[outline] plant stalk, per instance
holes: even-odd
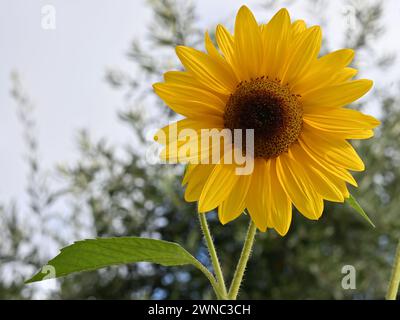
[[[250,219],[250,222],[245,241],[241,254],[231,285],[228,294],[228,298],[232,300],[236,300],[238,295],[239,290],[243,279],[244,274],[251,252],[253,246],[256,233],[257,229],[254,223]]]
[[[399,288],[400,282],[400,240],[396,251],[393,267],[392,273],[387,293],[386,298],[388,300],[396,300]]]
[[[217,254],[213,241],[208,225],[205,213],[199,213],[199,218],[202,231],[205,239],[212,263],[220,293],[222,299],[227,299],[227,291],[222,271]]]

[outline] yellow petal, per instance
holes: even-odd
[[[304,121],[308,126],[313,128],[317,134],[319,130],[323,133],[334,134],[339,138],[346,139],[344,140],[351,139],[357,139],[361,140],[365,139],[369,139],[374,136],[374,132],[372,130],[364,129],[355,130],[343,129],[327,126],[317,122],[311,121],[313,120],[304,119]]]
[[[207,212],[212,210],[219,206],[229,195],[232,190],[239,179],[239,177],[236,173],[236,166],[230,165],[219,164],[215,165],[214,169],[207,180],[202,191],[199,201],[199,212]]]
[[[280,76],[280,73],[284,71],[283,67],[286,61],[287,55],[288,42],[291,29],[291,25],[289,13],[286,9],[281,9],[270,21],[263,29],[263,35],[262,33],[264,48],[264,61],[262,69],[263,75],[267,75],[272,78],[276,78]]]
[[[214,45],[208,33],[209,32],[206,32],[205,39],[205,43],[206,49],[209,55],[214,59],[227,70],[228,70],[231,75],[236,75],[233,70],[232,67],[223,56],[222,56]],[[238,78],[237,77],[234,81],[239,82]]]
[[[314,120],[314,121],[328,124],[347,129],[372,129],[378,127],[381,122],[372,116],[361,113],[363,112],[351,109],[341,108],[339,109],[323,110],[317,113],[304,115],[306,119]]]
[[[316,112],[315,110],[339,107],[342,107],[351,103],[357,100],[367,93],[371,88],[373,84],[372,80],[367,80],[363,79],[349,82],[342,84],[326,87],[313,91],[301,97],[301,101],[305,113],[312,113]]]
[[[317,163],[319,164],[327,171],[343,181],[347,182],[356,187],[358,187],[358,185],[356,181],[352,175],[345,169],[339,166],[336,166],[322,158],[321,155],[315,152],[315,151],[311,149],[310,149],[300,138],[299,143],[303,149],[308,155],[311,158]]]
[[[245,176],[240,176],[238,181],[235,185],[231,192],[224,202],[219,206],[218,211],[219,219],[223,225],[236,219],[238,217],[245,211],[246,202],[245,202],[250,185],[251,181],[251,175],[247,175]]]
[[[175,141],[179,138],[179,131],[186,129],[192,129],[199,133],[201,129],[211,129],[215,128],[222,129],[223,127],[223,117],[200,117],[195,119],[184,119],[173,123],[164,127],[158,131],[155,135],[155,141],[162,144],[166,144]]]
[[[328,172],[317,163],[310,157],[308,155],[299,144],[296,144],[291,147],[290,151],[292,154],[294,159],[303,164],[303,168],[309,179],[314,189],[319,194],[325,199],[334,202],[344,202],[344,196],[343,192],[346,190],[344,181],[337,178],[333,175]]]
[[[300,138],[310,149],[319,154],[321,158],[337,166],[354,171],[362,171],[366,169],[362,161],[352,146],[347,141],[338,138],[333,135],[325,134],[317,134],[322,132],[316,132],[305,123]]]
[[[208,90],[210,89],[204,86],[192,75],[188,72],[184,71],[169,71],[165,73],[164,74],[164,80],[170,84],[185,86],[191,86],[189,87],[199,88],[203,90]],[[214,91],[213,94],[215,94]]]
[[[293,23],[292,24],[292,37],[294,38],[299,35],[306,30],[307,27],[305,21],[303,20],[297,20]]]
[[[234,57],[234,39],[233,37],[230,33],[224,26],[220,25],[218,25],[216,31],[216,37],[217,43],[225,58],[231,65],[233,65]]]
[[[301,80],[291,86],[292,91],[298,94],[303,95],[310,91],[332,84],[334,78],[349,64],[350,64],[354,57],[354,51],[349,49],[343,49],[328,54],[322,57],[311,66],[309,71]]]
[[[286,70],[282,78],[282,84],[295,84],[308,70],[310,66],[317,58],[321,47],[322,39],[322,35],[321,28],[316,26],[308,29],[301,34],[295,42],[292,48],[294,50],[290,54],[290,56]]]
[[[181,185],[184,186],[187,184],[194,170],[198,164],[188,164],[186,167],[183,179]]]
[[[185,197],[185,201],[190,202],[194,202],[199,200],[202,191],[207,180],[214,169],[215,165],[197,165],[193,170],[191,177],[188,182],[188,185],[186,189],[184,197]]]
[[[219,98],[224,101],[227,99],[227,95],[222,94],[212,90],[211,91],[209,87],[205,86],[196,79],[193,75],[188,72],[182,71],[169,71],[164,74],[164,80],[169,84],[179,85],[184,87],[188,87],[196,88],[210,92]]]
[[[226,151],[228,157],[229,155],[228,161],[232,158],[231,147],[231,140],[225,140],[224,136],[219,134],[222,130],[222,128],[212,128],[212,131],[203,128],[199,129],[189,128],[178,130],[177,138],[168,140],[165,148],[162,150],[160,155],[161,159],[174,163],[208,164],[217,162],[224,163],[224,156]],[[223,149],[226,143],[228,146],[227,150]]]
[[[349,198],[350,193],[348,191],[346,182],[349,182],[357,187],[357,184],[354,179],[348,171],[344,170],[345,174],[338,175],[337,173],[338,169],[332,171],[329,164],[326,166],[324,161],[319,161],[313,157],[302,147],[303,154],[306,161],[310,162],[315,171],[318,171],[319,175],[321,175],[324,179],[328,181],[340,192],[342,196],[338,196],[338,200],[343,201],[341,198],[343,197],[345,199]],[[323,196],[324,196],[320,190],[317,191]],[[339,168],[340,171],[344,169]],[[335,201],[333,198],[331,201]]]
[[[268,201],[267,196],[268,196],[267,189],[269,186],[266,185],[267,177],[267,165],[264,159],[255,159],[253,175],[252,173],[251,178],[251,184],[247,196],[246,202],[246,206],[249,212],[250,216],[252,220],[260,231],[264,232],[267,230],[268,222],[268,217],[269,209],[271,205]]]
[[[353,61],[355,54],[354,50],[350,49],[342,49],[335,51],[325,55],[321,57],[318,61],[318,67],[323,68],[321,67],[325,67],[334,70],[343,68],[347,66]]]
[[[345,67],[347,68],[345,68],[333,76],[329,85],[333,85],[342,83],[343,82],[347,82],[347,81],[352,79],[353,78],[358,74],[358,70],[353,68]]]
[[[261,31],[251,11],[246,6],[242,6],[237,14],[235,26],[235,38],[234,47],[237,66],[240,67],[241,73],[243,77],[241,80],[249,80],[257,77],[261,74],[261,70],[263,54]]]
[[[306,95],[311,92],[321,88],[334,86],[343,84],[354,78],[357,74],[358,70],[351,68],[344,68],[339,71],[335,72],[320,72],[315,79],[305,80],[303,79],[298,83],[305,84],[305,86],[294,88],[292,88],[292,92],[296,94],[301,96]]]
[[[323,210],[323,201],[321,196],[314,189],[309,179],[301,165],[289,157],[288,154],[284,153],[279,156],[276,160],[277,176],[282,186],[299,212],[309,219],[313,220],[317,220],[321,217]]]
[[[270,220],[273,227],[281,236],[285,236],[289,230],[292,218],[292,202],[283,188],[277,176],[276,161],[277,160],[273,159],[268,162],[268,190],[269,195],[268,195],[270,211]]]
[[[211,92],[194,86],[169,83],[155,83],[153,87],[157,95],[174,111],[188,117],[194,117],[212,115],[222,115],[225,107],[226,101],[222,100],[219,96]]]
[[[304,121],[309,125],[317,129],[335,134],[346,139],[366,139],[372,137],[373,133],[372,129],[378,126],[381,123],[372,116],[365,115],[358,111],[349,109],[332,109],[324,112],[313,114],[308,114],[304,115]]]
[[[207,53],[213,58],[216,59],[220,59],[221,57],[220,53],[218,51],[212,41],[210,37],[208,32],[206,32],[205,35],[205,45]]]
[[[208,55],[202,52],[192,48],[181,46],[176,47],[176,53],[187,71],[194,75],[199,82],[213,90],[227,95],[233,92],[237,84],[234,76],[231,70],[227,68],[222,64]]]

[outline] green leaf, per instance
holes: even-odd
[[[372,221],[354,197],[354,196],[350,194],[350,198],[345,201],[362,216],[372,227],[376,228],[375,224]]]
[[[51,260],[34,276],[25,283],[30,283],[43,280],[61,277],[77,272],[93,270],[113,265],[126,264],[140,262],[150,262],[159,264],[165,266],[175,266],[191,264],[201,269],[202,265],[192,255],[179,245],[175,243],[160,240],[132,237],[119,238],[102,238],[79,241],[62,249],[59,255]]]

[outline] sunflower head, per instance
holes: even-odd
[[[243,134],[249,129],[253,129],[255,134],[254,141],[254,156],[257,158],[274,158],[287,151],[291,144],[297,140],[301,131],[302,123],[302,108],[296,96],[290,92],[289,88],[282,85],[277,81],[262,77],[249,81],[241,82],[234,93],[229,98],[224,113],[224,127],[232,130],[241,129]]]
[[[365,139],[373,137],[373,129],[380,124],[375,118],[345,107],[367,93],[372,88],[372,80],[353,80],[358,71],[349,66],[354,58],[353,50],[345,48],[320,57],[322,34],[319,26],[308,27],[302,20],[292,22],[286,9],[280,10],[269,22],[258,24],[250,10],[244,6],[238,12],[233,35],[220,24],[216,30],[217,47],[206,32],[205,39],[205,52],[182,46],[177,47],[176,51],[186,71],[172,71],[165,74],[165,81],[154,85],[155,91],[171,109],[182,115],[183,119],[160,130],[157,135],[158,141],[166,145],[161,155],[166,159],[188,163],[183,183],[186,187],[185,197],[186,201],[198,201],[199,212],[207,212],[217,208],[220,221],[224,224],[233,220],[246,210],[261,232],[273,227],[281,236],[287,234],[292,218],[292,205],[308,219],[317,220],[322,216],[324,200],[342,203],[349,195],[347,184],[358,185],[349,171],[364,171],[364,164],[348,141],[352,139]],[[249,129],[254,133],[252,159],[255,165],[250,175],[238,175],[236,163],[212,162],[206,154],[213,154],[221,148],[221,142],[204,143],[206,130],[221,131],[239,131],[244,135]]]

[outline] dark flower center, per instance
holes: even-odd
[[[254,156],[257,158],[274,158],[287,151],[289,148],[298,138],[302,128],[302,121],[303,111],[301,105],[296,96],[291,93],[288,87],[281,85],[276,81],[263,78],[259,78],[248,82],[242,82],[230,97],[227,103],[224,115],[224,127],[232,130],[237,129],[242,129],[243,142],[245,142],[246,129],[254,129]]]

